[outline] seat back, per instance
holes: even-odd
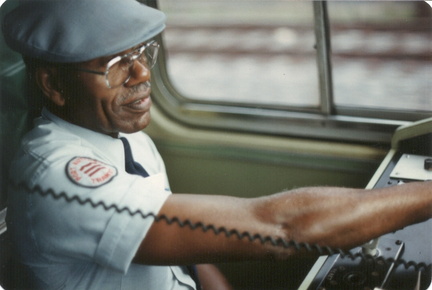
[[[5,289],[10,279],[11,271],[10,272],[11,260],[10,241],[8,237],[5,219],[7,208],[7,197],[8,175],[9,167],[19,145],[20,140],[25,133],[31,126],[31,118],[30,108],[27,96],[26,74],[24,64],[20,55],[8,48],[0,32],[0,162],[0,256],[0,285]],[[16,0],[7,0],[2,6],[0,10],[0,22],[6,13],[16,5]]]

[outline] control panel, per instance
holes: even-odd
[[[300,289],[312,289],[323,290],[338,289],[381,290],[405,289],[410,290],[431,289],[432,239],[432,219],[425,222],[409,226],[392,233],[385,235],[362,246],[351,250],[352,255],[341,255],[323,256],[319,258],[300,287]],[[411,125],[399,128],[395,133],[392,142],[392,148],[366,188],[379,188],[398,185],[410,182],[432,180],[432,117]]]

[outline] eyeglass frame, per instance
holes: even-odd
[[[101,75],[105,76],[105,82],[108,88],[112,89],[123,85],[129,81],[131,77],[130,72],[129,75],[124,82],[116,86],[112,87],[109,82],[108,77],[109,69],[124,58],[128,58],[132,64],[129,69],[133,66],[133,62],[142,56],[146,48],[151,46],[155,46],[155,55],[153,63],[148,67],[149,69],[153,68],[156,62],[160,45],[154,40],[148,42],[143,44],[132,51],[123,55],[116,56],[107,62],[106,67],[104,72],[83,68],[77,67],[71,67],[71,69],[78,71]],[[135,53],[138,52],[138,54]]]

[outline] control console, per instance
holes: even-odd
[[[362,246],[351,250],[352,255],[343,255],[321,256],[317,261],[300,287],[300,289],[311,289],[324,290],[337,289],[382,290],[405,289],[410,290],[431,289],[432,239],[432,219],[422,223],[412,225],[392,233],[385,235]],[[423,181],[432,180],[432,118],[430,118],[398,129],[393,136],[391,149],[366,188],[381,188],[416,181]]]

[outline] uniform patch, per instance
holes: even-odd
[[[98,187],[103,185],[111,181],[117,174],[117,170],[115,167],[94,159],[83,157],[76,157],[70,160],[66,166],[66,173],[70,180],[77,184],[81,186],[88,187]]]

